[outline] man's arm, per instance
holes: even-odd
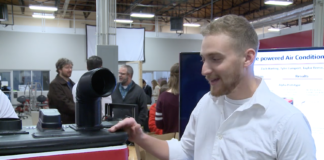
[[[148,135],[143,132],[140,125],[136,123],[136,121],[132,118],[127,118],[117,124],[109,129],[110,132],[114,132],[118,130],[123,129],[128,133],[129,140],[137,144],[145,150],[153,155],[159,159],[166,160],[168,159],[173,160],[192,160],[194,157],[194,146],[195,142],[196,124],[197,110],[196,112],[196,108],[192,113],[192,114],[180,142],[178,140],[174,139],[167,141],[157,139]]]
[[[160,98],[159,98],[156,104],[156,107],[155,120],[157,128],[162,129],[164,128],[163,113],[163,106],[161,100],[164,98],[162,97]]]
[[[312,160],[316,159],[316,152],[314,140],[312,136],[310,125],[305,117],[302,113],[299,112],[294,114],[285,121],[281,127],[281,131],[278,136],[277,141],[277,159],[280,160],[292,159],[305,160]]]
[[[59,110],[60,113],[75,114],[75,103],[67,98],[67,97],[63,91],[62,86],[59,84],[54,84],[56,83],[50,85],[49,89],[51,93],[52,91],[52,99],[51,97],[50,101],[57,101],[59,105],[58,106],[54,106]]]
[[[138,116],[138,120],[141,125],[145,125],[144,124],[147,118],[148,112],[146,99],[146,95],[143,89],[141,89],[139,94],[140,94],[137,105],[138,105],[138,111],[139,109]]]

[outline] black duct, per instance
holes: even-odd
[[[111,71],[105,68],[97,68],[86,73],[81,77],[77,85],[76,96],[76,101],[77,99],[76,106],[76,125],[75,130],[98,130],[102,128],[101,123],[101,97],[106,97],[112,94],[114,90],[116,85],[116,81],[115,77]]]

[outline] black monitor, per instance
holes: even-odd
[[[180,88],[179,103],[180,101],[179,110],[179,114],[180,119],[179,128],[179,139],[183,134],[190,117],[191,113],[199,101],[203,96],[205,94],[210,90],[210,86],[208,82],[205,78],[201,73],[203,62],[201,62],[201,57],[199,52],[185,52],[180,54],[180,82],[179,86]]]
[[[138,106],[135,104],[126,104],[110,103],[112,104],[107,104],[105,110],[106,115],[112,116],[111,117],[113,121],[119,121],[124,119],[128,117],[133,117],[138,123]]]

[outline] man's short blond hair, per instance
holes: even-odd
[[[213,21],[204,28],[201,32],[203,36],[222,34],[224,34],[232,38],[234,41],[233,47],[235,47],[236,51],[241,52],[245,52],[248,48],[252,48],[253,49],[257,52],[259,47],[259,43],[257,34],[254,29],[252,25],[243,17],[235,15],[226,15],[214,21]]]

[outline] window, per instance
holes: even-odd
[[[23,70],[21,71],[13,71],[13,87],[14,91],[25,91],[25,88],[27,84],[34,83],[38,83],[41,84],[37,86],[37,90],[39,91],[43,89],[44,90],[48,90],[49,86],[49,71],[39,71]]]
[[[158,81],[159,85],[163,79],[164,80],[168,81],[170,76],[170,72],[168,71],[155,71],[154,74],[154,79]]]

